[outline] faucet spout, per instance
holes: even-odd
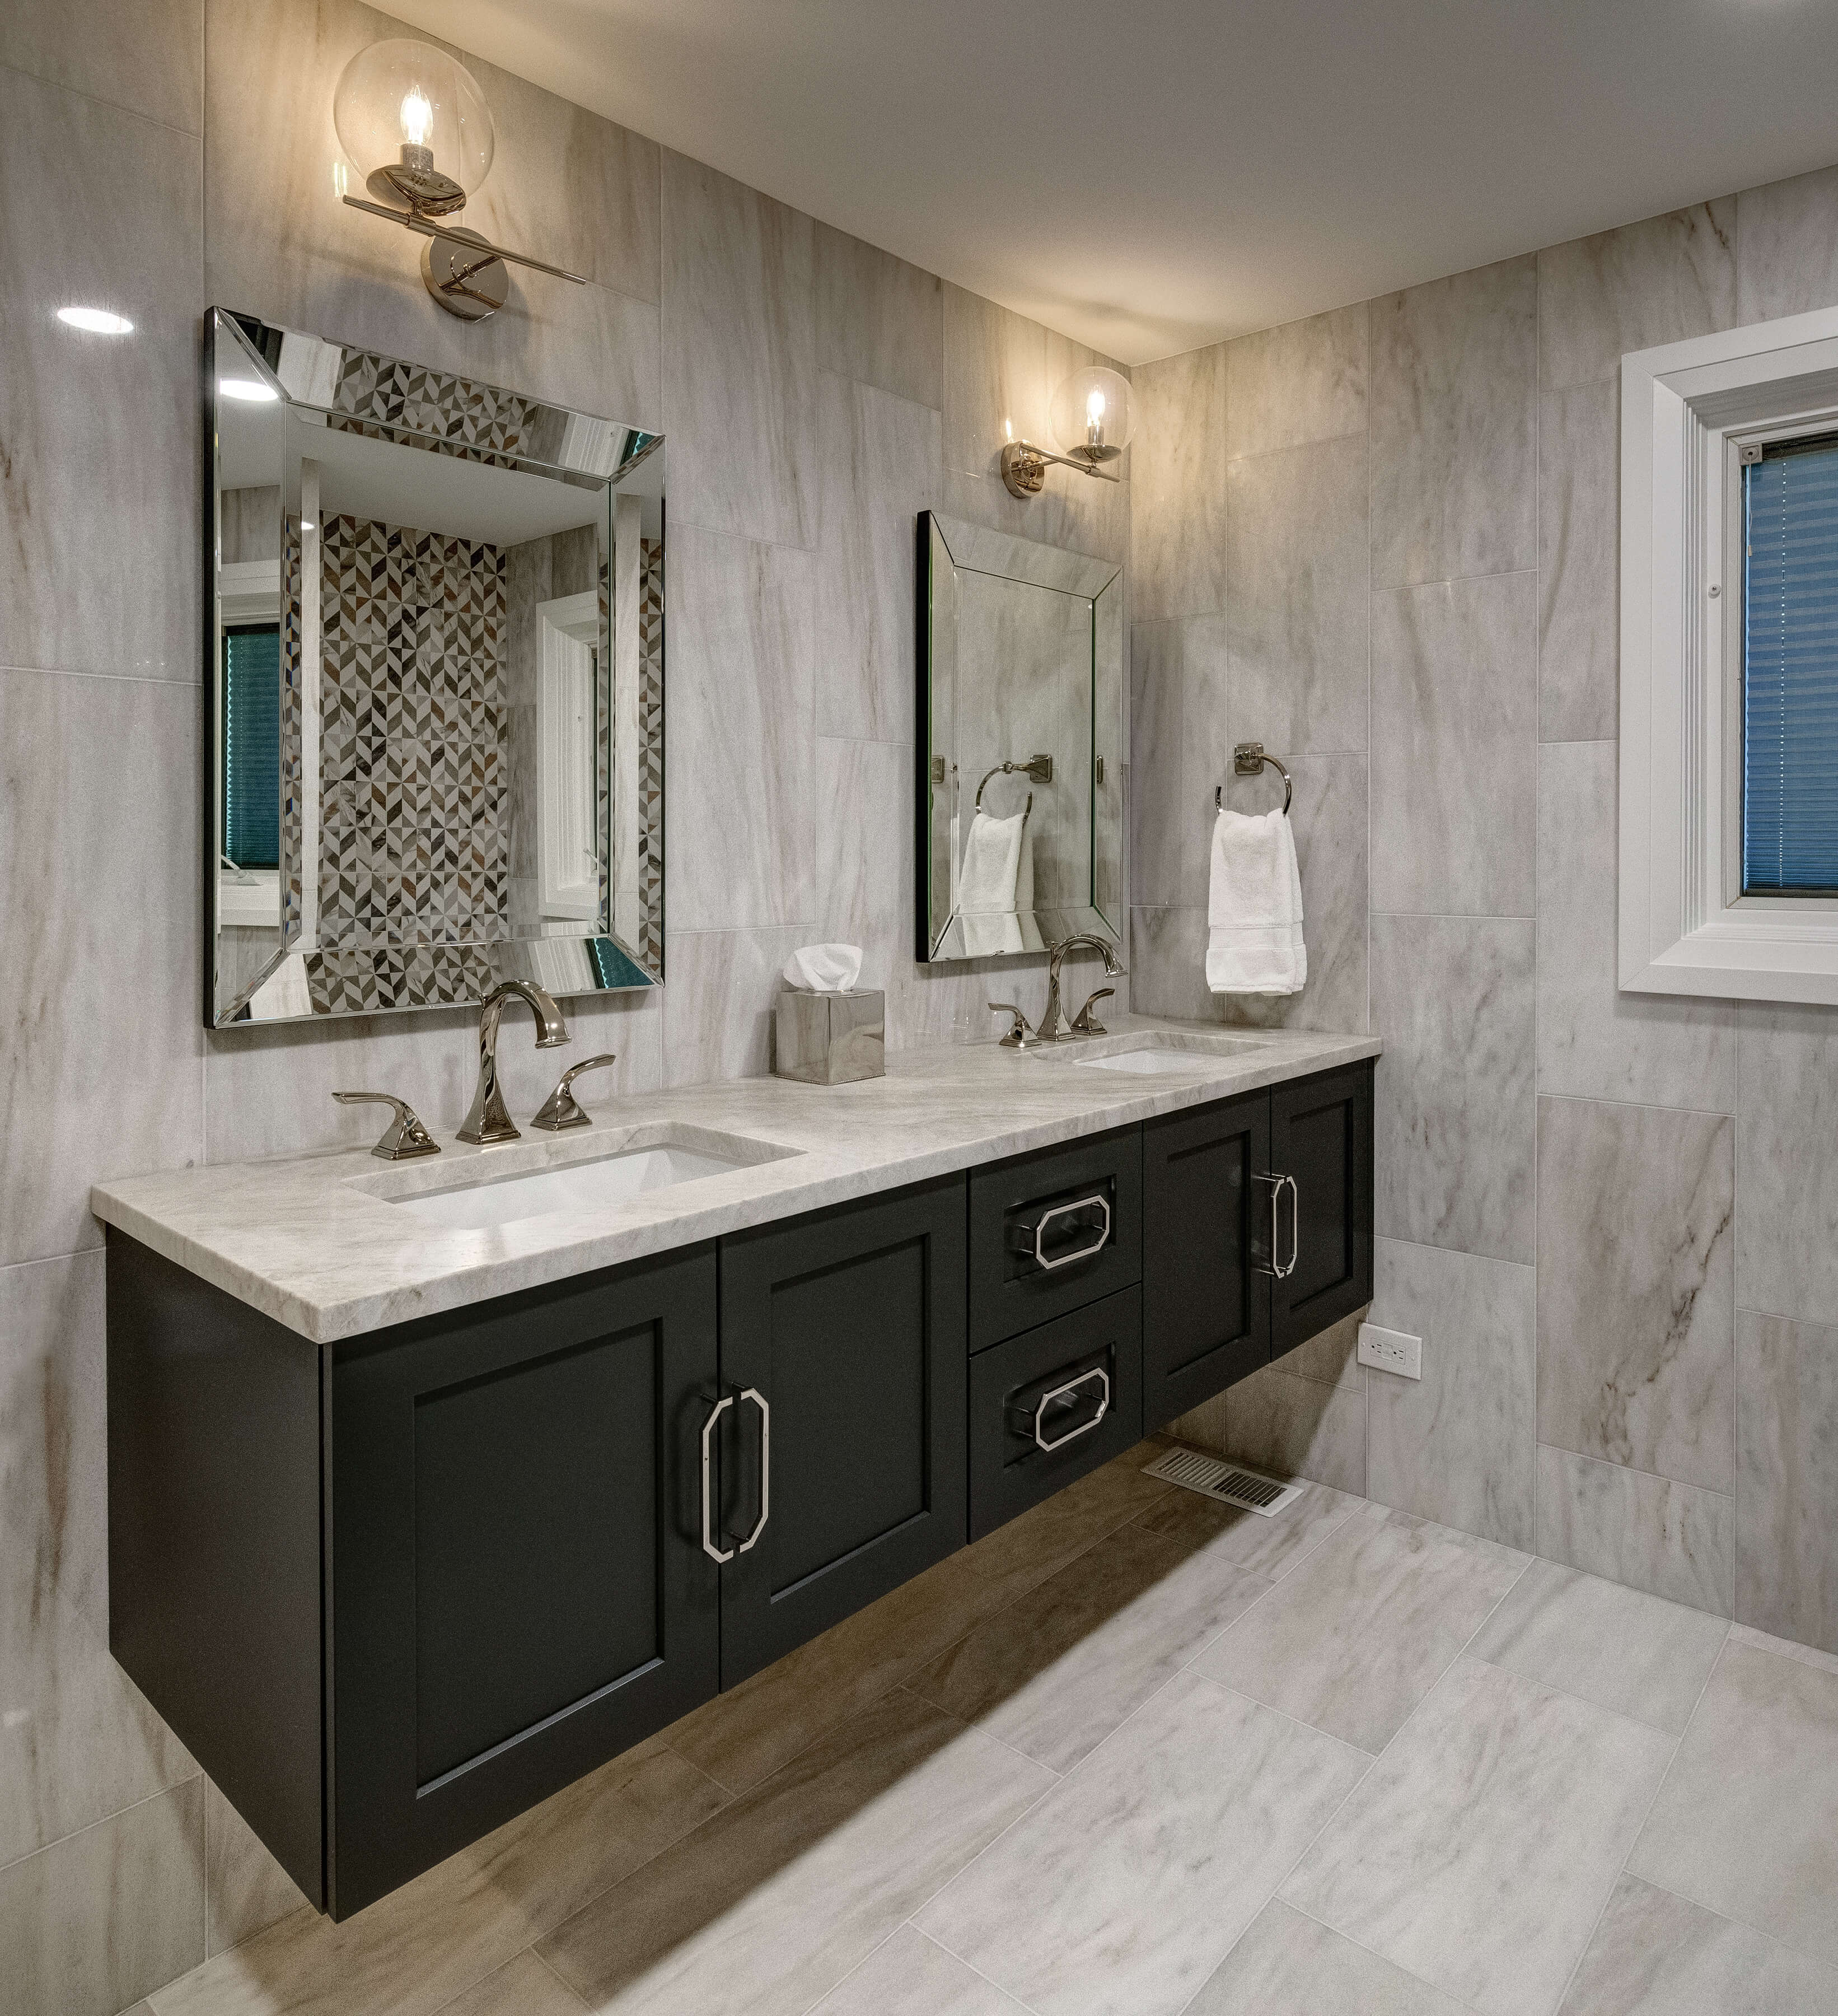
[[[1063,1041],[1071,1031],[1061,1029],[1061,967],[1068,951],[1081,946],[1097,950],[1102,954],[1107,977],[1121,977],[1125,970],[1117,961],[1114,945],[1108,940],[1094,934],[1077,932],[1056,941],[1050,950],[1048,999],[1038,1028],[1037,1039],[1042,1042]]]
[[[556,1001],[546,991],[531,982],[513,978],[495,987],[481,1003],[480,1024],[480,1074],[473,1103],[456,1138],[472,1144],[491,1144],[521,1138],[505,1106],[498,1075],[495,1051],[502,1010],[512,998],[521,999],[531,1007],[537,1023],[537,1048],[556,1047],[568,1042],[567,1024]]]

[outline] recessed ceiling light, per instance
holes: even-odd
[[[272,402],[279,396],[275,389],[264,383],[250,378],[225,377],[219,380],[219,390],[228,398],[248,402]]]
[[[57,310],[59,319],[67,325],[89,332],[109,335],[123,335],[131,333],[135,326],[131,321],[117,314],[100,308],[72,305]]]

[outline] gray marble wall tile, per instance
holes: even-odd
[[[1742,2010],[1749,2016],[1838,2016],[1838,1974],[1754,1931],[1627,1874],[1620,1880],[1559,2012],[1559,2016],[1696,2016],[1696,2012]]]
[[[722,536],[673,520],[671,538],[673,620],[670,639],[667,812],[670,922],[676,931],[764,927],[810,919],[814,911],[815,556],[782,548]]]
[[[1538,1059],[1540,1089],[1544,1093],[1733,1112],[1736,1107],[1737,1004],[1710,999],[1622,993],[1618,986],[1617,921],[1617,747],[1613,741],[1547,743],[1539,751],[1538,886]]]
[[[1227,1396],[1223,1453],[1256,1469],[1282,1477],[1304,1477],[1352,1494],[1364,1495],[1365,1474],[1365,1412],[1363,1395],[1357,1389],[1329,1385],[1268,1366],[1231,1388]]]
[[[117,0],[75,0],[75,5],[55,7],[28,3],[0,13],[0,63],[189,133],[199,133],[202,128],[203,0],[153,0],[153,3],[124,9]]]
[[[940,410],[944,402],[942,283],[937,276],[819,221],[815,237],[818,362],[820,367],[923,405]]]
[[[1226,347],[1228,416],[1228,452],[1233,458],[1365,433],[1367,424],[1369,304],[1360,303],[1232,340]]]
[[[666,944],[669,977],[663,1008],[663,1082],[667,1087],[764,1074],[772,1067],[773,1009],[784,963],[800,945],[818,941],[810,923],[763,930],[670,933]]]
[[[194,682],[199,675],[200,564],[195,523],[197,489],[196,324],[200,275],[199,140],[10,69],[0,68],[0,665],[128,675]],[[104,307],[133,321],[132,334],[110,338],[66,327],[55,311],[68,304]],[[7,9],[23,20],[41,9]]]
[[[1725,197],[1548,248],[1538,254],[1539,342],[1542,384],[1548,390],[1618,376],[1621,354],[1731,327],[1736,311],[1736,199]]]
[[[0,940],[9,949],[0,976],[0,1162],[34,1179],[9,1184],[0,1202],[0,1264],[99,1244],[102,1229],[88,1214],[88,1187],[102,1175],[188,1165],[202,1150],[202,1038],[199,982],[196,688],[173,682],[0,671]]]
[[[1372,303],[1371,443],[1372,461],[1372,581],[1375,589],[1531,568],[1537,564],[1537,261],[1530,257],[1502,262],[1380,299]]]
[[[1420,586],[1372,597],[1372,906],[1376,912],[1530,916],[1534,914],[1538,778],[1538,578],[1533,572]]]
[[[1461,1658],[1443,1679],[1282,1888],[1282,1899],[1488,2016],[1545,2016],[1584,1949],[1674,1749],[1671,1737],[1473,1659]]]
[[[205,1781],[206,1952],[213,1955],[242,1942],[293,1911],[314,1909],[295,1884],[213,1782]]]
[[[1359,436],[1239,459],[1228,465],[1228,628],[1232,712],[1243,734],[1285,755],[1365,750],[1368,723],[1368,482],[1365,442]]]
[[[1325,1384],[1351,1388],[1363,1388],[1365,1374],[1357,1358],[1358,1332],[1366,1312],[1362,1310],[1354,1312],[1271,1362],[1282,1370]]]
[[[1740,1307],[1816,1323],[1829,1321],[1838,1310],[1838,1013],[1827,1007],[1744,1003],[1740,1010],[1737,1189],[1736,1300]]]
[[[944,453],[946,468],[977,476],[995,476],[1002,445],[1009,434],[1052,447],[1048,409],[1052,387],[1048,382],[1047,332],[1041,325],[948,282],[943,293],[944,365]]]
[[[1131,976],[1133,1003],[1141,1013],[1194,1020],[1214,1015],[1215,999],[1207,988],[1203,964],[1210,934],[1207,912],[1191,906],[1151,906],[1133,909],[1131,913]]]
[[[1360,2016],[1466,2016],[1462,2004],[1281,1902],[1272,1899],[1189,2005],[1185,2016],[1318,2016],[1325,2011],[1358,2011]]]
[[[1744,191],[1737,200],[1738,283],[1736,319],[1739,326],[1804,312],[1838,304],[1838,239],[1833,227],[1838,220],[1838,167],[1824,168]]]
[[[1539,720],[1541,740],[1556,742],[1611,739],[1618,736],[1619,606],[1619,386],[1610,379],[1541,394],[1539,403],[1539,450],[1541,607]]]
[[[1629,1873],[1776,1939],[1828,1966],[1838,1966],[1838,1916],[1831,1910],[1835,1843],[1838,1843],[1838,1676],[1742,1643],[1726,1645],[1627,1866]]]
[[[1737,1452],[1735,1615],[1747,1625],[1838,1654],[1838,1554],[1831,1540],[1838,1517],[1838,1328],[1797,1323],[1742,1311],[1736,1316]]]
[[[665,150],[663,170],[662,421],[669,443],[672,530],[686,521],[720,532],[790,548],[814,545],[818,529],[814,227],[811,218],[674,151]],[[695,607],[679,578],[672,605],[678,610]]]
[[[1225,346],[1213,346],[1137,369],[1131,377],[1138,419],[1131,458],[1132,605],[1138,621],[1219,614],[1226,610],[1227,428]]]
[[[1548,1444],[1725,1494],[1734,1490],[1733,1121],[1725,1116],[1568,1100],[1540,1099],[1538,1136],[1538,1439]]]
[[[409,236],[342,204],[329,168],[340,157],[328,114],[337,78],[352,55],[402,28],[354,0],[207,0],[206,146],[204,160],[205,299],[232,309],[594,412],[654,427],[662,424],[656,290],[648,284],[643,203],[620,180],[625,160],[645,175],[652,143],[521,85],[505,85],[505,107],[523,127],[548,121],[576,141],[565,173],[568,200],[557,200],[548,139],[516,150],[501,146],[493,170],[465,220],[475,224],[491,209],[524,219],[516,242],[541,257],[552,231],[594,240],[592,257],[624,284],[581,286],[513,269],[508,309],[484,323],[465,323],[448,315],[426,293]],[[672,456],[673,502],[689,471]]]
[[[1387,1238],[1376,1240],[1372,1322],[1423,1338],[1423,1379],[1412,1382],[1376,1370],[1365,1372],[1368,1424],[1367,1493],[1375,1499],[1522,1550],[1534,1544],[1535,1272],[1531,1267]]]
[[[1549,1560],[1726,1618],[1732,1613],[1735,1542],[1735,1501],[1731,1497],[1541,1444],[1538,1452],[1537,1552]]]
[[[103,1255],[94,1251],[0,1269],[0,1659],[7,1713],[0,1727],[0,1867],[192,1777],[197,1767],[110,1655],[108,1643],[105,1336]]]
[[[974,524],[1052,546],[1126,564],[1130,558],[1131,486],[1049,468],[1044,491],[1032,498],[1015,499],[997,474],[968,473],[953,469],[947,459],[940,498],[944,510]]]
[[[1131,836],[1130,873],[1131,900],[1147,905],[1205,902],[1215,786],[1228,781],[1231,772],[1227,635],[1225,618],[1216,616],[1135,625],[1131,638]]]
[[[815,614],[815,718],[818,733],[911,743],[915,730],[915,515],[937,500],[940,469],[940,419],[933,410],[826,371],[819,374],[818,425],[821,499]]]
[[[0,1949],[7,1963],[0,1982],[0,2011],[15,2016],[110,2016],[196,1965],[203,1957],[203,1779],[196,1777],[0,1870]]]
[[[1530,1264],[1535,1255],[1533,923],[1505,919],[1373,916],[1371,941],[1371,1028],[1387,1044],[1377,1071],[1376,1126],[1376,1229],[1381,1236]]]

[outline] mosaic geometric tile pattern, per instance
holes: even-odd
[[[664,548],[662,541],[642,540],[641,566],[639,733],[639,876],[641,931],[638,953],[650,972],[662,974],[664,952]]]
[[[511,457],[532,457],[538,445],[538,435],[553,433],[553,409],[505,390],[375,353],[347,350],[332,402],[334,412],[351,416],[351,431],[384,438],[393,430],[405,430],[440,442],[471,459],[507,463]]]
[[[475,1003],[483,998],[502,976],[495,970],[490,948],[467,945],[332,949],[308,956],[305,962],[308,992],[315,1013],[371,1013],[406,1006],[423,1006]]]

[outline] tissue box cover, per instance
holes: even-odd
[[[836,1085],[884,1075],[884,994],[878,989],[824,993],[788,988],[777,997],[774,1072],[781,1077],[810,1083]]]

